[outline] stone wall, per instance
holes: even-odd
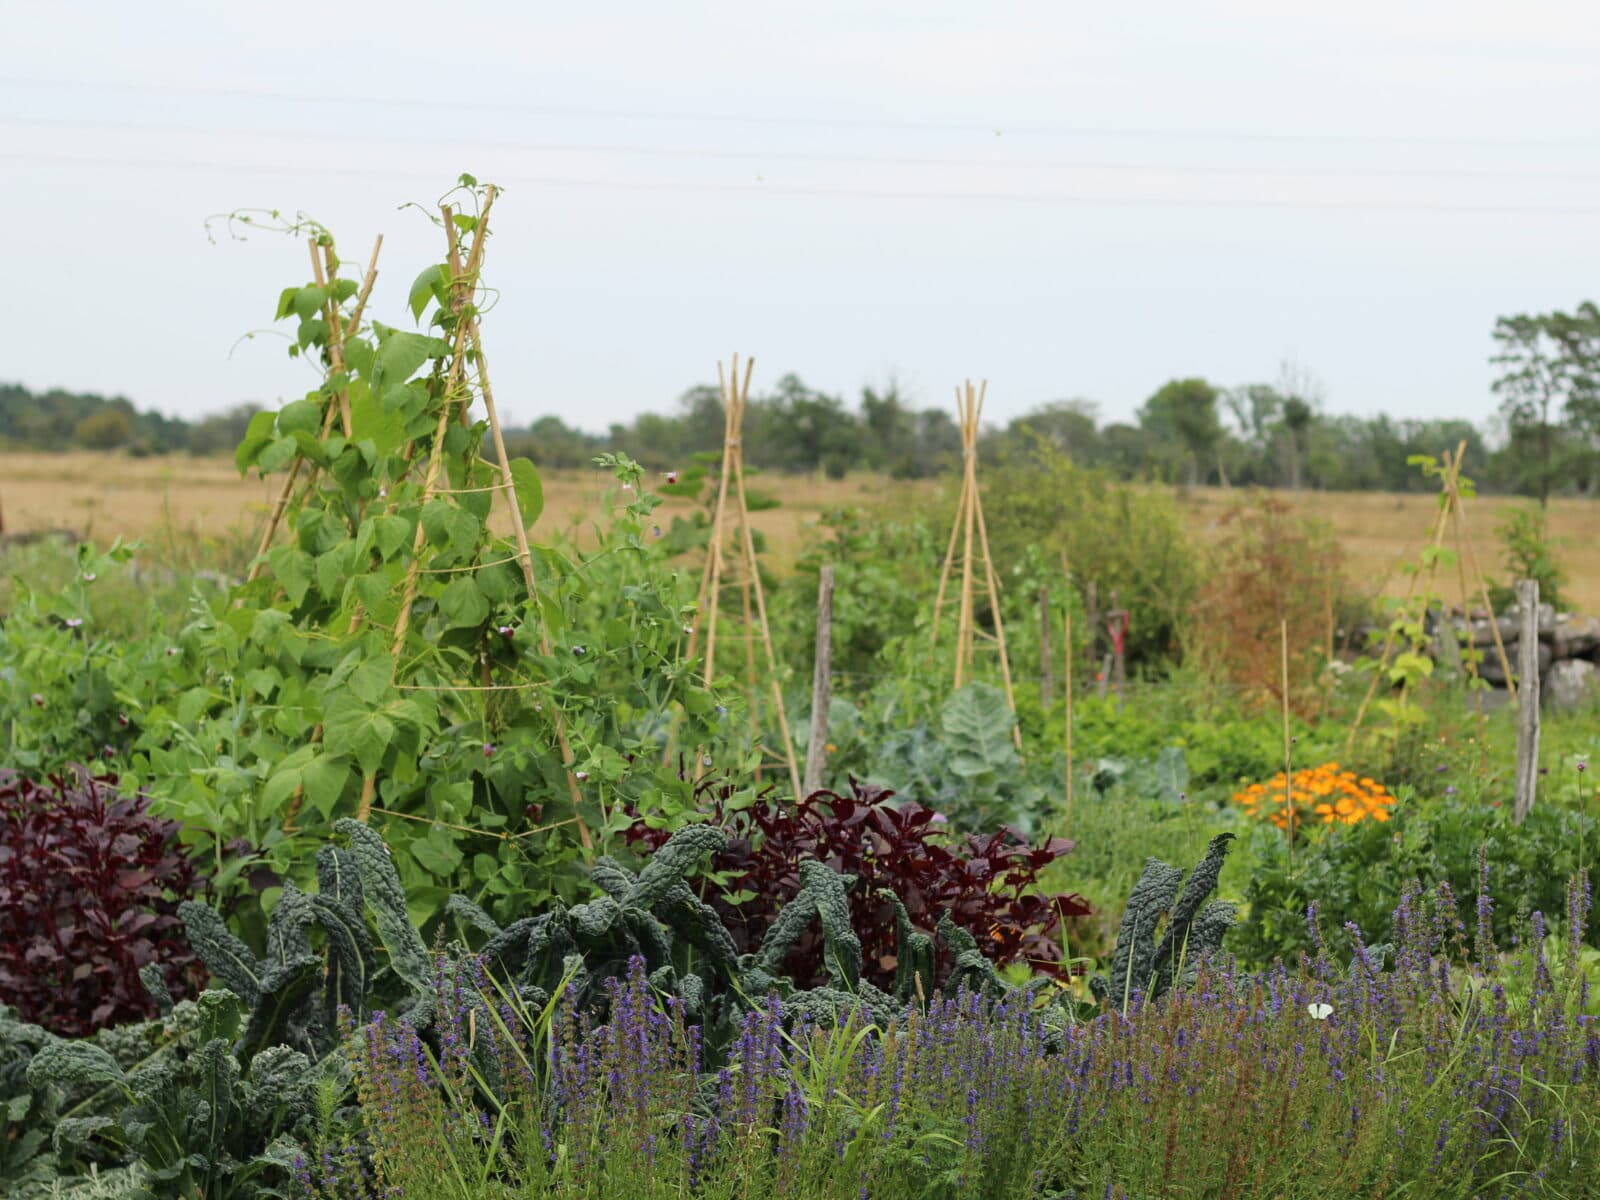
[[[1542,699],[1547,708],[1570,710],[1600,699],[1600,618],[1556,611],[1551,605],[1541,603],[1538,614],[1539,660]],[[1496,619],[1481,611],[1465,615],[1454,613],[1435,624],[1435,657],[1443,670],[1459,669],[1459,654],[1453,654],[1441,636],[1448,630],[1482,653],[1478,673],[1502,693],[1507,680],[1494,643],[1494,631],[1497,626],[1513,671],[1517,669],[1522,613],[1514,606]]]

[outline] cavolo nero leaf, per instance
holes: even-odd
[[[411,990],[423,1012],[413,1016],[425,1016],[432,987],[429,957],[421,937],[411,922],[403,888],[387,847],[376,832],[361,822],[346,818],[336,821],[335,832],[349,839],[351,852],[360,875],[363,891],[374,918],[381,940],[388,951],[391,969]]]
[[[215,979],[236,994],[245,1005],[253,1005],[260,991],[262,967],[249,947],[229,931],[222,917],[205,903],[190,900],[180,904],[179,914],[184,923],[190,944]]]

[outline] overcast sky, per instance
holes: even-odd
[[[460,170],[505,185],[485,278],[504,295],[484,330],[502,412],[517,424],[549,412],[591,430],[670,403],[733,350],[757,356],[756,391],[788,371],[853,401],[861,385],[897,380],[918,404],[945,404],[962,377],[987,378],[994,419],[1072,395],[1096,400],[1104,419],[1125,419],[1168,377],[1200,374],[1224,386],[1274,378],[1287,358],[1321,379],[1330,412],[1488,417],[1490,330],[1497,314],[1568,307],[1600,292],[1600,6],[1571,2],[1109,3],[633,3],[74,3],[0,2],[0,249],[0,380],[126,394],[139,405],[190,416],[247,400],[271,404],[303,393],[312,380],[273,337],[238,338],[268,325],[279,289],[309,277],[304,246],[281,237],[207,241],[204,218],[239,206],[303,210],[332,227],[347,258],[364,260],[376,233],[386,236],[374,313],[400,324],[408,282],[440,253],[435,229],[402,202],[432,202]]]

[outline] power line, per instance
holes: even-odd
[[[1099,207],[1159,207],[1209,209],[1293,209],[1339,211],[1377,211],[1473,214],[1600,215],[1600,204],[1457,203],[1320,199],[1229,198],[1041,192],[970,191],[714,183],[668,180],[627,180],[557,176],[498,176],[497,182],[543,187],[605,190],[887,200],[935,200]],[[198,171],[211,173],[308,175],[318,177],[419,179],[437,181],[439,173],[388,168],[359,169],[291,164],[225,163],[207,160],[163,159],[0,151],[0,160],[52,165]]]
[[[367,135],[272,127],[178,125],[112,120],[44,117],[0,118],[0,123],[18,126],[217,137],[233,140],[251,137],[334,144],[462,147],[681,159],[945,168],[971,170],[1010,169],[1145,173],[1234,177],[1268,176],[1306,178],[1399,178],[1500,179],[1585,182],[1600,181],[1600,171],[1530,170],[1511,168],[1353,167],[1198,164],[1069,159],[966,159],[924,156],[723,149],[694,146],[663,146],[469,137],[453,139],[383,134]]]
[[[1600,146],[1600,136],[1549,138],[1511,137],[1471,137],[1425,134],[1318,133],[1179,128],[1009,124],[1003,121],[859,118],[612,108],[444,97],[362,96],[347,94],[292,92],[253,88],[166,84],[132,81],[83,81],[0,75],[0,85],[61,90],[89,90],[216,99],[251,99],[296,103],[418,108],[612,120],[695,122],[836,129],[915,130],[1001,136],[1043,136],[1139,140],[1324,145],[1456,146],[1460,147],[1546,149]]]

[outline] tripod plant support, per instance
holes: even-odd
[[[761,691],[758,678],[763,669],[782,743],[781,765],[787,770],[794,798],[802,797],[802,779],[785,708],[750,521],[743,460],[742,432],[754,360],[744,360],[742,375],[740,356],[735,353],[728,368],[719,362],[718,377],[724,415],[723,450],[709,540],[697,602],[697,617],[689,636],[687,655],[692,660],[704,635],[703,679],[709,688],[715,679],[722,589],[725,583],[740,588],[747,685],[752,703]],[[699,779],[705,764],[696,756],[695,775]],[[731,532],[733,541],[731,561],[726,544]],[[752,704],[752,730],[757,733],[755,710]],[[759,663],[756,648],[758,640],[761,648]],[[668,757],[673,753],[669,740]]]
[[[963,448],[963,471],[956,516],[942,569],[932,618],[931,647],[938,647],[942,613],[950,580],[957,567],[957,550],[960,546],[958,592],[959,598],[953,687],[960,689],[971,672],[977,638],[982,637],[997,647],[1006,702],[1014,714],[1016,706],[1000,601],[1000,590],[989,547],[977,471],[977,447],[980,419],[986,395],[986,381],[975,388],[969,380],[955,390]],[[976,613],[980,586],[988,598],[994,626],[993,634],[977,630]],[[1012,736],[1017,749],[1021,751],[1021,729],[1013,721]]]

